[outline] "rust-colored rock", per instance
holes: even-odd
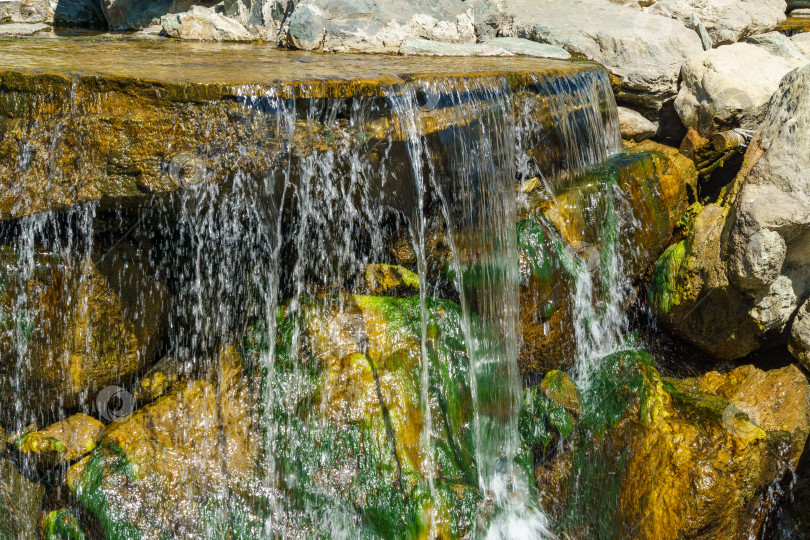
[[[99,445],[93,452],[68,470],[67,483],[79,500],[98,517],[108,536],[135,534],[139,537],[158,537],[168,531],[199,531],[201,512],[220,495],[244,485],[254,475],[258,461],[260,435],[257,431],[257,411],[250,380],[244,375],[242,360],[232,348],[224,347],[218,357],[216,381],[190,380],[122,421],[109,424]]]

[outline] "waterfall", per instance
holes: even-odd
[[[226,383],[218,379],[224,349],[237,348],[258,410],[249,430],[259,449],[255,476],[246,485],[224,473],[210,490],[193,495],[207,514],[242,516],[247,537],[406,537],[540,538],[553,536],[517,428],[524,387],[518,363],[521,279],[516,224],[532,203],[518,188],[533,179],[541,186],[539,197],[552,203],[621,147],[613,95],[605,71],[589,65],[569,71],[461,77],[413,77],[365,96],[315,98],[309,85],[242,85],[229,89],[226,114],[215,115],[199,130],[229,134],[196,152],[177,149],[157,167],[180,188],[123,201],[107,200],[52,213],[80,223],[82,247],[68,242],[61,251],[95,261],[120,262],[122,247],[139,246],[149,275],[171,291],[164,339],[152,347],[181,377],[211,381],[221,393]],[[590,247],[557,233],[569,272],[576,276],[578,369],[586,374],[588,362],[612,346],[624,329],[622,265],[617,245],[621,201],[601,193],[607,236]],[[18,279],[27,283],[51,213],[20,219],[15,248],[24,255]],[[210,523],[156,514],[155,530],[214,536]],[[590,191],[565,211],[583,238],[596,202]],[[400,271],[401,282],[379,291],[372,285],[374,272]],[[99,109],[108,96],[93,95],[81,110]],[[21,406],[15,413],[18,429],[31,420]],[[128,375],[112,381],[132,389],[139,379]],[[18,340],[21,373],[29,365],[23,343]],[[85,411],[93,412],[90,392],[81,399]],[[143,498],[166,496],[143,487]],[[214,179],[222,168],[229,171],[227,182]],[[191,426],[200,420],[189,416],[177,421]],[[126,500],[115,511],[127,512]]]

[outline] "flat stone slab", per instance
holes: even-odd
[[[201,183],[228,183],[237,174],[256,179],[276,172],[284,160],[299,163],[315,153],[331,148],[361,148],[370,163],[386,158],[380,148],[400,146],[409,133],[391,114],[399,94],[415,93],[418,133],[431,136],[465,120],[442,95],[431,101],[436,84],[462,88],[511,88],[515,105],[530,103],[542,134],[556,132],[557,126],[581,123],[581,112],[573,107],[564,121],[549,102],[555,94],[546,85],[564,78],[570,87],[597,87],[600,111],[609,116],[614,99],[603,67],[584,61],[507,57],[411,57],[388,55],[338,55],[284,51],[257,45],[142,41],[109,37],[0,39],[0,220],[20,217],[85,201],[138,204],[144,197],[190,189]],[[564,152],[560,137],[543,139],[541,152],[534,158],[541,171],[553,171]],[[315,106],[329,105],[341,114],[308,117],[312,99],[331,98]],[[352,125],[347,114],[355,101],[369,113]],[[278,133],[286,124],[294,124],[294,141],[289,142]],[[411,186],[406,167],[402,168],[401,186]]]
[[[571,55],[563,48],[551,45],[543,44],[519,38],[495,38],[482,43],[451,43],[415,38],[407,38],[400,47],[399,51],[400,55],[445,56],[526,56],[541,58],[569,59]]]
[[[50,26],[42,23],[10,23],[0,25],[0,36],[31,36],[37,33],[50,30]]]
[[[392,85],[416,78],[433,76],[510,74],[512,78],[534,73],[593,69],[595,64],[583,61],[510,57],[502,58],[413,58],[391,55],[342,54],[338,55],[299,51],[284,51],[268,46],[229,43],[225,44],[123,39],[115,35],[84,38],[60,38],[0,39],[0,71],[44,72],[68,75],[99,75],[155,80],[170,83],[206,83],[208,93],[216,91],[211,85],[268,84],[279,86],[287,84],[306,93],[300,97],[330,97],[377,94],[381,85]]]

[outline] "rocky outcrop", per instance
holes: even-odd
[[[624,0],[610,0],[616,3],[632,5],[647,12],[675,18],[687,25],[696,16],[709,33],[714,46],[736,43],[752,35],[772,30],[785,19],[786,5],[785,0],[650,0],[638,2],[628,2]]]
[[[178,14],[165,15],[159,20],[164,32],[170,37],[194,41],[250,42],[259,38],[250,33],[244,25],[217,12],[212,9],[194,5],[189,11]]]
[[[681,71],[683,81],[675,103],[675,107],[681,120],[686,127],[695,129],[704,137],[711,136],[714,131],[735,128],[756,129],[763,120],[768,104],[783,77],[789,72],[805,64],[802,60],[774,54],[765,48],[746,43],[723,46],[694,56],[685,63]]]
[[[598,370],[590,377],[590,387],[583,391],[581,418],[561,453],[545,461],[536,471],[539,484],[545,489],[544,504],[552,514],[568,516],[566,531],[582,537],[683,538],[745,538],[757,535],[775,502],[767,489],[795,469],[810,432],[810,387],[805,376],[794,366],[766,372],[747,365],[723,374],[712,372],[698,378],[680,380],[661,377],[646,352],[626,351],[601,360]]]
[[[681,66],[686,60],[699,54],[704,49],[697,34],[676,20],[638,11],[602,0],[583,0],[577,3],[576,16],[571,16],[572,5],[554,0],[505,0],[503,6],[503,23],[500,32],[504,35],[511,35],[560,46],[571,52],[600,62],[611,72],[619,102],[652,110],[658,110],[677,93],[677,84]]]
[[[722,358],[739,358],[757,349],[766,336],[784,332],[802,301],[810,295],[810,258],[806,249],[810,242],[810,191],[804,171],[810,167],[810,117],[810,69],[810,65],[787,75],[770,103],[763,127],[748,147],[745,166],[727,194],[724,206],[709,205],[702,209],[688,227],[683,240],[672,245],[657,263],[649,296],[665,322],[680,334]]]
[[[284,45],[300,49],[342,52],[354,51],[397,52],[405,38],[416,38],[453,43],[476,43],[476,26],[481,24],[486,16],[495,11],[495,4],[487,0],[475,0],[463,3],[450,0],[442,0],[435,2],[412,2],[407,0],[347,2],[342,0],[303,0],[297,4],[293,12],[285,22],[280,39]]]

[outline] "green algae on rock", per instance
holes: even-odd
[[[567,448],[536,470],[538,481],[552,491],[544,493],[544,505],[559,517],[561,526],[567,533],[604,538],[680,538],[684,537],[739,538],[757,534],[774,502],[767,496],[767,488],[795,468],[806,443],[810,416],[810,386],[804,375],[794,367],[764,372],[748,365],[723,375],[714,372],[692,379],[660,378],[651,357],[642,351],[625,351],[603,359],[583,397],[583,414]]]
[[[647,145],[651,150],[619,155],[578,179],[570,179],[567,190],[550,199],[545,195],[536,196],[529,204],[531,214],[518,222],[518,243],[523,279],[521,287],[521,325],[523,344],[520,355],[521,369],[528,374],[569,367],[575,351],[575,336],[570,330],[574,325],[573,291],[576,286],[577,273],[584,271],[583,265],[603,271],[612,264],[612,256],[620,257],[623,274],[640,277],[668,241],[678,220],[687,208],[688,188],[695,180],[694,166],[674,150],[660,145]],[[621,230],[615,218],[616,212],[623,214]],[[603,282],[601,295],[609,294],[607,282]],[[598,257],[599,262],[588,261],[588,257]]]

